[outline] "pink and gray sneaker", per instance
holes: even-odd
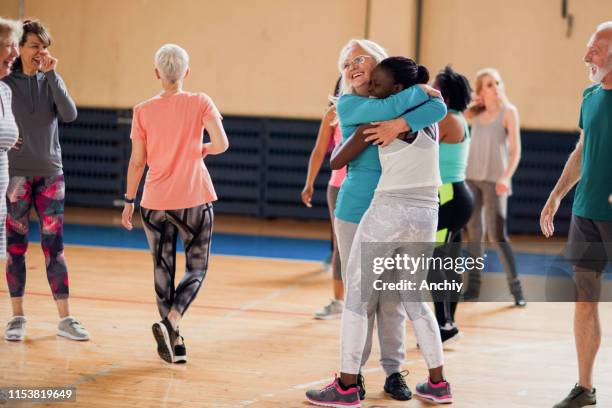
[[[339,382],[339,378],[335,375],[334,381],[320,390],[310,390],[306,392],[306,398],[309,403],[319,406],[340,408],[355,407],[360,408],[359,387],[351,387],[346,390],[343,390]]]
[[[449,383],[443,380],[437,384],[432,383],[430,378],[425,382],[417,384],[416,389],[415,395],[420,398],[436,404],[448,404],[453,402],[453,400]]]

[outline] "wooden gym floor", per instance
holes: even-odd
[[[168,365],[158,358],[150,327],[158,318],[153,289],[151,260],[147,251],[76,246],[67,246],[66,253],[70,272],[72,313],[93,334],[90,342],[78,343],[55,336],[57,316],[45,277],[43,257],[38,244],[32,244],[29,252],[26,309],[28,320],[26,341],[22,343],[0,342],[0,387],[29,387],[76,386],[77,403],[6,405],[14,406],[147,407],[306,407],[303,396],[306,389],[325,385],[339,366],[339,321],[315,321],[310,314],[325,304],[330,296],[330,274],[320,272],[320,263],[217,255],[212,256],[208,277],[198,297],[189,310],[181,326],[187,347],[189,362],[185,365]],[[507,303],[460,304],[457,321],[464,335],[460,342],[445,352],[447,376],[453,387],[456,408],[504,407],[550,407],[567,393],[577,379],[572,330],[573,305],[566,303],[530,303],[526,309],[514,309]],[[238,218],[218,217],[217,231],[326,238],[328,233],[324,223],[246,221]],[[601,407],[612,406],[612,330],[604,323],[612,321],[612,303],[601,304],[604,337],[597,361],[595,377]],[[427,407],[420,401],[399,402],[386,398],[382,390],[384,375],[378,363],[377,343],[365,370],[367,395],[362,407]],[[405,368],[411,372],[406,379],[411,388],[427,374],[409,324]],[[75,211],[67,217],[68,222],[117,223],[117,213]],[[11,314],[6,282],[0,278],[0,315],[6,320]],[[524,276],[526,282],[539,277]]]

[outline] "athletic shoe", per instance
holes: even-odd
[[[408,375],[408,371],[404,369],[404,371],[392,374],[386,378],[384,389],[386,393],[390,394],[393,399],[404,401],[412,399],[412,393],[406,383],[404,377]]]
[[[175,345],[177,335],[168,319],[165,318],[161,321],[153,324],[152,329],[153,334],[158,346],[157,348],[158,354],[163,360],[169,363],[173,363],[174,357],[174,343]]]
[[[26,319],[24,316],[14,316],[7,324],[5,332],[5,339],[9,341],[23,341],[25,337]]]
[[[306,397],[307,401],[314,405],[328,407],[340,408],[353,407],[361,407],[359,396],[359,387],[355,386],[349,387],[346,391],[341,388],[339,378],[335,376],[334,381],[320,390],[310,390],[306,392]]]
[[[329,304],[325,306],[321,309],[313,314],[315,319],[326,320],[335,319],[341,317],[343,309],[343,301],[339,300],[332,299]]]
[[[173,363],[182,364],[180,363],[185,363],[187,362],[187,358],[186,347],[184,342],[184,338],[177,333],[178,337],[180,337],[181,340],[179,344],[175,344],[174,348],[174,352]]]
[[[515,306],[520,307],[526,307],[527,305],[526,300],[525,300],[523,295],[521,294],[515,296]]]
[[[360,373],[359,372],[357,379],[357,385],[359,389],[359,398],[360,400],[364,400],[366,395],[365,382],[364,376]]]
[[[446,323],[446,325],[440,328],[440,333],[443,346],[447,346],[456,342],[462,337],[458,329],[454,324]]]
[[[450,388],[450,384],[444,380],[437,384],[432,383],[428,377],[428,380],[422,383],[417,384],[416,389],[415,395],[420,398],[436,404],[445,404],[452,403],[453,400]]]
[[[574,408],[591,407],[595,407],[597,403],[596,400],[596,390],[589,391],[580,385],[576,384],[567,397],[562,401],[552,407],[555,408]]]
[[[77,321],[73,317],[69,316],[62,319],[58,324],[58,328],[57,335],[68,338],[72,340],[79,341],[86,341],[90,339],[90,335],[88,331]]]

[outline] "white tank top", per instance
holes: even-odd
[[[402,140],[396,139],[387,146],[378,149],[382,172],[376,191],[386,191],[427,187],[439,187],[442,183],[439,168],[438,126],[434,125],[419,131],[414,141],[410,144]]]

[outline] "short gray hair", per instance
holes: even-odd
[[[189,66],[189,54],[182,48],[175,44],[165,44],[155,53],[155,66],[163,79],[171,83],[175,83],[182,80]]]
[[[339,95],[353,92],[349,83],[344,77],[343,66],[353,47],[357,46],[361,48],[369,55],[375,59],[377,63],[388,57],[387,51],[380,45],[373,41],[365,39],[351,39],[342,49],[338,61],[338,68],[342,76]]]
[[[612,21],[607,21],[598,25],[595,32],[591,38],[590,42],[592,42],[596,34],[602,31],[608,30],[612,30]],[[609,43],[608,50],[608,56],[612,55],[612,38]]]
[[[0,17],[0,39],[4,39],[9,38],[15,44],[19,43],[23,31],[22,28],[22,24],[18,21],[7,19]]]

